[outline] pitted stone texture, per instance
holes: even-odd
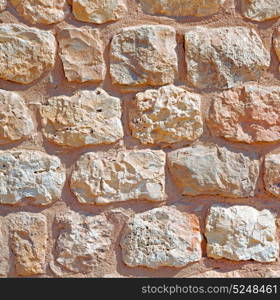
[[[267,191],[275,196],[280,198],[280,155],[276,149],[276,153],[268,153],[265,157],[264,167],[265,169],[264,176],[264,180],[265,188]]]
[[[73,13],[76,19],[80,21],[93,23],[100,24],[121,19],[127,12],[127,6],[125,0],[72,0]]]
[[[126,86],[138,86],[147,84],[153,86],[160,85],[164,85],[168,83],[172,83],[175,77],[177,70],[177,56],[175,51],[176,45],[176,35],[175,31],[172,27],[163,25],[143,25],[124,28],[117,34],[113,38],[111,44],[110,72],[113,83]]]
[[[56,217],[56,221],[61,228],[56,245],[56,262],[68,270],[77,273],[90,273],[98,265],[108,257],[112,242],[112,235],[114,227],[107,219],[104,215],[100,215],[84,217],[74,212],[68,212],[62,215]]]
[[[0,151],[0,204],[7,204],[14,205],[19,204],[24,200],[31,199],[33,205],[47,205],[60,198],[65,179],[65,171],[58,157],[49,155],[39,151],[29,150],[25,150],[20,150]]]
[[[185,34],[185,57],[187,65],[187,79],[194,87],[203,89],[208,88],[230,88],[239,83],[255,80],[259,79],[263,73],[270,65],[270,56],[269,51],[265,48],[261,39],[254,29],[239,26],[233,27],[228,27],[210,28],[197,26]]]
[[[198,219],[194,215],[190,215],[182,213],[174,207],[161,207],[137,214],[129,220],[124,229],[121,242],[123,261],[130,267],[144,266],[152,268],[156,268],[165,266],[174,267],[182,267],[192,262],[201,260],[201,237]]]
[[[227,197],[247,197],[254,196],[257,181],[259,173],[259,162],[255,157],[255,153],[238,153],[232,152],[223,147],[219,147],[210,143],[209,145],[196,145],[173,151],[168,154],[168,165],[173,178],[175,182],[180,188],[183,195],[219,195]]]
[[[47,240],[48,240],[47,225],[47,220],[45,216],[39,213],[20,212],[18,213],[7,215],[9,227],[11,247],[15,257],[15,268],[17,275],[24,276],[37,275],[45,273]]]
[[[280,4],[279,0],[241,0],[241,8],[242,12],[245,17],[254,21],[260,21],[260,22],[280,17]]]
[[[165,175],[164,171],[165,163],[165,153],[160,150],[148,150],[114,151],[106,152],[88,153],[82,156],[77,163],[71,179],[71,189],[77,197],[78,201],[82,203],[97,204],[102,204],[137,199],[143,199],[151,201],[160,201],[165,200]]]
[[[0,220],[0,278],[9,276],[8,275],[8,273],[10,268],[9,263],[10,253],[8,240],[7,235],[3,232],[5,232],[4,227],[4,218],[1,217]]]
[[[224,2],[224,0],[140,0],[140,2],[144,11],[151,14],[160,14],[168,16],[194,16],[201,17],[206,16],[217,13],[220,8]]]
[[[253,260],[261,262],[275,262],[279,254],[279,248],[276,236],[276,228],[275,217],[270,211],[265,209],[261,211],[249,206],[239,206],[225,207],[218,205],[214,205],[210,209],[206,222],[207,256],[216,259],[224,258],[237,261],[244,260]]]
[[[207,122],[212,134],[232,141],[249,143],[262,142],[272,142],[280,140],[280,121],[279,117],[280,111],[280,88],[276,86],[266,86],[246,84],[245,86],[231,89],[223,92],[218,95],[214,96]]]
[[[7,2],[7,0],[0,0],[0,11],[2,11],[6,8]]]
[[[42,24],[47,24],[45,25],[61,22],[69,11],[69,8],[66,0],[11,0],[10,2],[14,5],[18,13],[26,20],[33,24],[39,23]]]
[[[39,78],[44,73],[50,70],[54,66],[56,53],[56,41],[54,35],[49,31],[41,30],[23,25],[13,24],[0,24],[0,78],[23,84],[28,84]]]
[[[30,136],[35,131],[30,111],[25,104],[24,101],[20,95],[14,92],[6,91],[0,89],[0,144],[4,144],[13,142],[21,140],[26,138]]]
[[[47,103],[41,106],[40,111],[42,119],[43,133],[46,138],[56,144],[71,147],[79,147],[88,145],[109,144],[115,142],[123,137],[123,129],[121,121],[121,106],[119,98],[113,97],[100,88],[93,91],[82,90],[77,92],[71,97],[63,96],[59,96],[48,99]]]
[[[273,39],[273,43],[275,51],[279,61],[280,61],[280,26],[276,31]],[[280,68],[279,66],[279,70],[280,72]]]
[[[103,56],[104,47],[98,30],[85,27],[79,28],[66,28],[60,31],[58,35],[58,39],[60,48],[60,54],[66,78],[71,82],[78,82],[80,83],[89,81],[98,82],[105,78],[106,68],[105,62]]]
[[[130,116],[130,126],[133,136],[138,139],[144,144],[167,143],[174,143],[184,141],[192,141],[200,137],[203,132],[203,123],[200,108],[201,104],[201,100],[198,94],[191,93],[182,88],[171,85],[162,87],[157,90],[146,90],[145,92],[136,94],[136,109],[131,111]]]

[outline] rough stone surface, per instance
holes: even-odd
[[[0,278],[4,277],[8,277],[9,268],[9,263],[10,251],[7,238],[5,238],[4,229],[4,224],[2,216],[0,219]]]
[[[85,22],[100,24],[121,19],[127,12],[127,6],[125,0],[72,0],[73,13],[76,19]]]
[[[205,145],[200,144],[173,151],[168,154],[168,166],[175,182],[180,188],[183,195],[220,195],[228,197],[245,197],[254,196],[257,181],[259,173],[259,163],[254,153],[240,153],[232,152],[224,147],[219,147],[213,144]]]
[[[0,88],[0,144],[4,144],[21,140],[26,138],[30,136],[35,131],[30,111],[25,104],[23,99],[18,93],[2,90]]]
[[[0,11],[2,11],[6,8],[7,2],[7,0],[0,0]]]
[[[241,0],[241,8],[242,12],[245,17],[254,21],[260,21],[260,22],[280,17],[280,4],[279,0]]]
[[[181,267],[193,262],[200,260],[201,256],[201,238],[198,219],[193,215],[184,214],[172,207],[161,207],[137,214],[129,220],[124,229],[120,244],[122,248],[123,261],[130,267],[144,266],[152,268],[156,268],[164,266],[175,267]]]
[[[138,150],[124,151],[123,150],[106,152],[90,153],[83,155],[77,163],[71,179],[71,188],[80,203],[103,204],[114,202],[136,199],[143,199],[153,201],[160,201],[165,200],[165,176],[164,172],[165,162],[165,153],[160,150]]]
[[[276,230],[275,217],[269,210],[265,209],[261,211],[249,206],[238,206],[224,207],[219,205],[215,205],[210,208],[206,223],[207,253],[208,257],[216,259],[224,258],[232,260],[253,260],[261,262],[275,262],[279,254],[279,247],[276,238]]]
[[[45,72],[49,71],[54,66],[56,50],[56,41],[54,35],[49,31],[42,30],[17,24],[0,24],[0,78],[23,84],[28,84],[39,78]]]
[[[57,241],[55,249],[56,251],[56,262],[68,270],[77,273],[81,272],[86,273],[90,272],[108,256],[112,243],[111,238],[112,240],[113,225],[108,221],[104,215],[91,216],[85,217],[74,212],[70,212],[57,216],[56,221],[60,225],[61,229]]]
[[[60,31],[58,35],[58,39],[60,48],[60,55],[63,65],[66,78],[71,82],[78,82],[80,83],[89,81],[98,82],[105,78],[106,68],[103,56],[104,49],[103,44],[100,38],[99,30],[85,27],[80,28],[66,28]]]
[[[265,168],[264,179],[265,189],[270,193],[274,195],[275,196],[280,198],[280,155],[276,149],[276,153],[268,153],[265,157],[264,170]]]
[[[79,147],[87,145],[108,144],[115,142],[123,137],[123,130],[121,120],[121,108],[120,99],[109,95],[103,89],[99,88],[93,91],[85,90],[76,92],[72,97],[63,96],[59,96],[48,99],[47,103],[40,108],[40,112],[42,119],[43,133],[47,139],[56,144],[72,147]]]
[[[203,132],[203,123],[201,113],[201,100],[198,94],[191,93],[182,88],[171,85],[162,87],[157,90],[146,90],[145,92],[136,94],[136,109],[131,111],[130,116],[130,126],[133,136],[138,139],[144,144],[165,143],[174,143],[184,141],[192,141],[200,137]]]
[[[254,29],[239,26],[233,27],[225,27],[211,28],[199,26],[192,29],[185,34],[185,57],[187,65],[187,79],[194,87],[203,89],[208,88],[230,88],[240,83],[259,79],[263,73],[268,67],[270,63],[270,55],[268,51],[264,46],[261,39]]]
[[[17,275],[24,276],[36,275],[45,273],[45,264],[48,235],[47,230],[47,220],[45,216],[39,213],[20,212],[18,213],[8,215],[9,233],[10,234],[11,248],[15,257],[15,268]]]
[[[51,24],[61,22],[65,17],[69,10],[66,0],[9,0],[15,7],[18,13],[26,20],[33,24],[39,23],[44,24]]]
[[[275,51],[279,61],[280,61],[280,26],[276,31],[273,39],[273,43]],[[279,66],[279,70],[280,72],[280,68]]]
[[[155,14],[160,14],[168,16],[194,16],[201,17],[206,16],[217,13],[219,9],[224,2],[224,0],[165,0],[140,0],[143,10],[148,13]]]
[[[65,179],[65,172],[59,158],[44,153],[39,151],[31,150],[12,150],[8,151],[0,151],[0,204],[8,204],[13,205],[18,204],[24,200],[32,200],[30,204],[39,205],[47,205],[60,198]]]
[[[280,111],[280,88],[276,86],[267,86],[246,84],[247,85],[222,92],[222,93],[214,97],[207,122],[210,129],[213,135],[223,137],[226,139],[233,141],[249,143],[262,142],[272,142],[280,140],[280,121],[279,117]]]
[[[143,26],[138,26],[123,28],[118,34],[114,35],[111,44],[111,52],[110,73],[114,84],[137,86],[147,84],[153,86],[160,85],[164,85],[168,83],[172,83],[175,77],[177,70],[177,56],[175,51],[176,43],[176,35],[175,31],[172,27],[163,25],[141,25]]]

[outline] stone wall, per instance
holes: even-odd
[[[279,71],[280,49],[280,4],[279,0],[64,0],[1,0],[0,5],[0,268],[0,277],[279,277],[280,173],[280,76]]]

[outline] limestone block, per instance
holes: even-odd
[[[177,56],[175,51],[176,45],[176,35],[175,31],[172,27],[163,25],[141,25],[121,29],[119,33],[114,35],[111,43],[110,72],[113,83],[126,86],[139,86],[147,84],[152,86],[163,85],[173,82],[177,71]]]
[[[245,17],[254,21],[258,21],[260,22],[276,18],[280,16],[280,4],[279,0],[241,0],[241,8],[242,12]]]
[[[45,216],[39,213],[20,212],[18,213],[7,215],[11,244],[11,248],[15,257],[15,268],[17,275],[24,276],[44,274],[46,270],[46,252],[48,236],[47,229],[47,220]]]
[[[169,1],[163,0],[140,0],[140,2],[144,11],[151,14],[160,14],[168,16],[191,16],[202,17],[210,15],[217,13],[219,9],[223,4],[225,0],[167,0]]]
[[[173,207],[166,207],[156,208],[145,212],[137,214],[129,220],[124,229],[121,242],[123,261],[130,267],[144,266],[152,268],[156,268],[164,266],[173,267],[183,267],[189,263],[201,260],[201,238],[198,219],[193,215],[185,214]]]
[[[74,212],[69,212],[57,216],[56,222],[61,228],[57,241],[55,249],[56,251],[56,262],[68,270],[77,273],[88,273],[92,271],[96,265],[97,265],[107,257],[112,244],[112,238],[113,226],[102,213],[102,215],[91,216],[85,217]]]
[[[213,144],[200,144],[172,151],[168,155],[168,163],[169,169],[175,182],[181,190],[183,195],[219,195],[227,197],[247,197],[254,196],[259,172],[259,163],[256,157],[255,153],[240,153],[232,152],[224,147],[220,147]]]
[[[259,79],[270,64],[270,52],[265,48],[261,39],[255,30],[240,26],[211,28],[198,26],[185,33],[185,57],[187,65],[187,76],[188,82],[197,88],[203,89],[210,88],[216,88],[223,89],[230,88],[240,83]]]
[[[121,19],[127,12],[127,6],[125,0],[72,0],[73,13],[76,19],[80,21],[93,23],[98,24],[102,24],[107,22],[114,21]]]
[[[254,143],[259,142],[274,142],[280,140],[280,121],[279,117],[280,111],[280,88],[276,86],[268,86],[247,84],[244,86],[225,91],[214,97],[212,103],[207,121],[207,123],[213,135],[225,138],[225,139],[236,142]]]
[[[264,179],[265,189],[270,193],[277,197],[280,197],[280,155],[276,148],[276,151],[272,153],[268,153],[265,157],[264,164]]]
[[[31,205],[47,205],[60,198],[66,177],[64,168],[58,158],[39,151],[21,149],[23,150],[16,150],[0,151],[0,204],[6,204],[13,205],[20,204],[25,200],[32,200]]]
[[[46,72],[52,69],[55,63],[56,49],[56,41],[54,35],[49,31],[42,30],[17,24],[0,24],[0,78],[23,84],[29,84],[42,76]]]
[[[19,141],[25,139],[29,137],[33,134],[35,130],[31,115],[31,113],[27,107],[22,97],[18,93],[14,92],[7,91],[0,89],[0,144],[4,144]]]
[[[42,120],[43,132],[44,136],[50,141],[58,145],[72,147],[80,147],[88,145],[111,144],[122,138],[124,134],[121,119],[121,102],[119,98],[113,97],[100,88],[93,91],[86,90],[77,91],[72,97],[64,96],[58,96],[48,99],[48,101],[40,107],[40,112]]]
[[[152,201],[162,201],[166,199],[165,190],[165,175],[164,171],[165,163],[165,153],[160,150],[138,150],[98,152],[93,152],[83,155],[77,163],[72,174],[71,183],[71,188],[80,203],[101,204],[138,199],[142,199]]]
[[[170,144],[183,141],[193,141],[202,135],[203,131],[203,123],[201,113],[201,99],[199,95],[173,85],[169,85],[160,88],[157,90],[146,90],[145,92],[136,94],[136,108],[130,112],[130,126],[133,136],[141,141],[141,143],[146,144],[168,143]]]
[[[93,82],[97,82],[101,81],[105,78],[106,68],[105,62],[103,57],[104,47],[98,30],[85,27],[79,28],[65,28],[59,32],[58,37],[60,51],[60,55],[63,65],[65,75],[68,81],[81,83],[90,81]]]
[[[265,209],[260,211],[250,206],[238,206],[224,207],[220,205],[213,205],[210,209],[206,222],[207,253],[208,257],[216,259],[224,258],[237,261],[242,260],[253,260],[261,262],[272,262],[276,260],[279,254],[279,248],[276,236],[276,230],[275,217],[269,210]]]
[[[33,24],[39,23],[48,25],[61,22],[65,17],[69,11],[69,8],[66,0],[9,0],[15,7],[18,13],[26,20]]]

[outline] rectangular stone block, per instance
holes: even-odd
[[[205,89],[225,89],[230,88],[240,83],[259,79],[270,64],[270,56],[269,52],[265,47],[260,37],[254,29],[240,26],[233,26],[212,28],[197,26],[189,30],[185,35],[185,57],[187,65],[187,78],[189,83],[196,88]]]
[[[181,190],[182,195],[189,195],[193,196],[200,195],[219,195],[227,197],[247,197],[254,196],[256,187],[257,180],[259,175],[259,162],[256,157],[255,153],[241,153],[232,152],[225,147],[220,147],[214,144],[200,144],[176,150],[169,153],[167,157],[168,166],[174,181]]]
[[[166,199],[165,190],[165,153],[162,151],[151,150],[147,150],[113,151],[92,153],[88,153],[82,156],[77,163],[71,177],[71,188],[80,203],[97,204],[102,204],[139,199],[153,201],[162,201]]]
[[[153,86],[162,85],[173,82],[177,71],[177,57],[175,49],[176,47],[176,32],[171,26],[161,25],[143,25],[123,28],[118,33],[114,35],[111,42],[110,63],[110,72],[113,83],[128,87],[132,86],[133,87],[144,85],[149,85]]]
[[[207,252],[208,257],[216,259],[224,258],[237,261],[244,260],[253,260],[261,262],[274,262],[278,258],[279,252],[279,247],[276,235],[276,222],[275,217],[269,210],[265,209],[260,211],[252,207],[239,205],[227,207],[218,204],[211,207],[207,217],[206,224]]]
[[[20,276],[26,276],[44,274],[46,270],[46,251],[48,238],[47,227],[47,219],[43,214],[37,213],[20,212],[20,213],[11,214],[6,217],[9,229],[9,232],[11,249],[14,255],[15,266],[16,274]]]
[[[174,207],[163,206],[163,207],[153,209],[136,215],[130,218],[124,229],[120,244],[121,243],[123,260],[128,266],[132,267],[143,266],[151,268],[156,268],[165,266],[172,267],[183,267],[190,263],[201,260],[201,237],[198,219],[194,215],[188,214],[184,214]]]

